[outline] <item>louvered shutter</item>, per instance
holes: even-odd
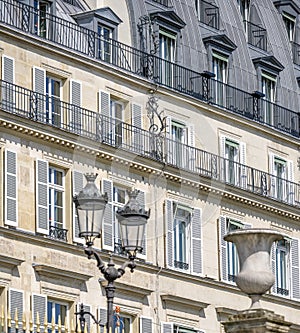
[[[43,68],[33,67],[33,91],[38,94],[35,94],[35,105],[36,119],[43,122],[46,122],[45,101],[46,101],[45,97],[46,93],[46,72]]]
[[[191,234],[192,244],[191,248],[192,254],[192,273],[198,275],[202,274],[202,217],[201,215],[202,213],[200,209],[196,208],[193,212],[191,228]]]
[[[271,175],[270,178],[270,193],[271,197],[276,197],[276,185],[275,168],[274,159],[274,155],[275,154],[271,153],[269,155],[269,171]]]
[[[132,123],[133,127],[132,146],[134,147],[134,151],[137,153],[144,152],[142,151],[143,147],[143,138],[141,130],[142,128],[142,106],[138,104],[132,103],[132,111],[131,109],[132,115]]]
[[[70,80],[70,102],[72,105],[70,111],[70,126],[71,130],[78,134],[82,133],[81,132],[82,123],[81,106],[81,96],[82,86],[81,82],[73,80]]]
[[[165,142],[166,146],[165,148],[167,163],[172,164],[173,164],[174,154],[174,145],[172,139],[172,126],[171,117],[167,116],[165,120],[166,122],[166,138]]]
[[[172,268],[174,265],[174,253],[173,248],[174,250],[173,239],[174,238],[173,231],[174,220],[173,211],[173,202],[170,200],[166,200],[165,205],[165,209],[166,229],[166,263],[168,268]]]
[[[15,289],[9,289],[8,296],[9,308],[9,312],[11,316],[12,319],[11,328],[10,332],[13,333],[17,332],[18,327],[22,328],[22,321],[24,306],[24,297],[23,292]],[[17,309],[18,318],[18,322],[16,324],[15,319],[15,315]]]
[[[111,139],[112,125],[111,113],[110,108],[111,108],[110,103],[110,94],[106,92],[100,90],[99,93],[99,110],[100,116],[101,121],[99,123],[98,134],[102,142],[107,143],[109,144]]]
[[[240,186],[245,189],[246,189],[247,185],[247,170],[245,165],[246,163],[246,144],[242,142],[239,143],[240,151],[240,165],[241,163],[240,175],[241,179],[240,180]]]
[[[228,281],[228,262],[227,247],[227,243],[224,239],[224,237],[227,231],[226,222],[226,217],[222,216],[220,216],[219,221],[219,233],[220,241],[219,239],[220,247],[220,258],[221,280],[224,281]]]
[[[14,90],[12,84],[14,84],[15,78],[15,66],[14,59],[10,57],[3,55],[2,58],[2,80],[5,82],[2,82],[2,91],[1,106],[7,110],[9,111],[13,111],[15,106],[15,101]]]
[[[73,171],[72,179],[73,181],[73,196],[77,194],[83,189],[84,185],[84,174],[78,171]],[[79,227],[78,216],[76,210],[74,202],[73,205],[73,241],[77,243],[84,244],[84,239],[80,238],[79,235]]]
[[[290,251],[291,257],[290,261],[291,263],[291,292],[292,298],[296,299],[300,299],[300,285],[299,272],[300,274],[299,267],[299,240],[297,239],[292,239],[291,244],[291,253]]]
[[[293,161],[288,161],[287,164],[287,178],[289,182],[287,188],[287,199],[288,203],[293,204],[294,204],[295,200],[295,191],[294,176]]]
[[[161,333],[173,333],[174,331],[174,327],[173,323],[162,322],[161,325]]]
[[[188,147],[189,145],[188,152],[188,157],[187,155],[189,165],[188,166],[189,170],[196,171],[196,167],[195,163],[196,159],[195,140],[195,134],[194,125],[190,125],[188,129]]]
[[[152,333],[152,319],[150,318],[144,317],[140,317],[140,333]]]
[[[219,143],[220,157],[221,157],[220,162],[220,180],[224,182],[226,181],[226,171],[225,150],[225,146],[226,138],[224,135],[220,135],[219,139]]]
[[[44,328],[45,316],[47,313],[47,296],[36,294],[32,294],[32,314],[33,318],[34,330],[36,333],[37,329],[37,324],[38,320],[37,319],[37,315],[39,318],[40,328],[40,332],[44,332]]]
[[[107,320],[107,310],[104,308],[99,308],[99,313],[100,329],[100,333],[103,333],[107,331],[103,328],[106,326]]]
[[[12,226],[18,226],[18,194],[17,196],[18,190],[17,181],[18,177],[17,168],[17,154],[14,152],[9,150],[5,150],[5,208],[5,224]]]
[[[273,242],[271,249],[271,266],[273,275],[275,279],[275,281],[271,289],[272,293],[277,294],[277,279],[276,262],[276,242]]]
[[[143,257],[141,258],[146,259],[147,243],[147,223],[145,227],[145,232],[143,244],[143,249],[141,254],[139,254],[139,257]],[[140,191],[137,197],[137,200],[141,206],[145,209],[145,192],[144,192],[140,190]]]
[[[48,221],[49,214],[49,210],[48,206],[49,202],[48,194],[49,196],[48,182],[49,184],[48,175],[48,162],[43,160],[38,159],[36,162],[36,219],[37,223],[36,228],[37,232],[42,234],[49,235],[49,219]]]
[[[102,239],[102,243],[103,249],[109,250],[110,251],[114,251],[114,238],[113,225],[114,215],[112,202],[113,198],[113,182],[107,179],[102,179],[102,191],[103,193],[107,193],[108,198],[108,202],[105,209],[103,221]]]

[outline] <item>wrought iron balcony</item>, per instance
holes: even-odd
[[[258,169],[232,161],[206,151],[177,142],[165,137],[162,154],[157,154],[157,147],[161,145],[160,139],[148,131],[100,114],[56,99],[54,103],[46,96],[7,82],[0,81],[0,110],[72,133],[94,140],[100,143],[131,152],[144,157],[156,160],[192,173],[262,196],[293,206],[300,207],[300,185]],[[50,106],[55,105],[54,109]],[[253,118],[256,115],[252,113]]]
[[[49,237],[54,239],[63,241],[67,242],[67,234],[68,230],[66,229],[61,228],[56,226],[51,226],[50,224],[49,231]]]
[[[0,22],[22,31],[83,54],[101,61],[118,68],[153,81],[157,84],[208,103],[216,105],[227,111],[238,114],[252,121],[258,122],[299,138],[299,132],[300,114],[283,107],[266,101],[260,101],[252,94],[204,76],[199,73],[131,47],[111,39],[107,39],[91,30],[81,27],[76,24],[38,10],[23,3],[13,0],[0,0]],[[265,30],[262,28],[249,23],[249,29],[250,43],[258,47],[264,48],[267,44]],[[41,18],[43,29],[39,29],[35,22]],[[266,110],[270,110],[269,115],[265,116]],[[200,3],[206,6],[206,2],[201,0]]]
[[[196,2],[196,9],[199,21],[204,24],[219,30],[219,8],[213,4],[203,0],[199,0],[197,1]]]
[[[177,268],[184,270],[188,270],[189,268],[189,264],[185,262],[174,260],[174,267]]]
[[[248,21],[244,21],[245,28],[247,36],[248,43],[256,47],[265,51],[267,51],[267,32],[264,28],[254,24]]]
[[[152,0],[152,1],[161,5],[165,7],[170,7],[171,5],[171,1],[169,0]]]

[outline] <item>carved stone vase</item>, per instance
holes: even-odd
[[[283,235],[276,231],[269,229],[242,229],[233,231],[224,236],[224,240],[234,243],[236,246],[239,258],[240,271],[236,278],[236,283],[239,288],[251,298],[252,302],[250,309],[254,309],[261,308],[260,302],[260,298],[271,288],[275,281],[275,279],[272,273],[270,262],[270,253],[273,242],[283,239]]]

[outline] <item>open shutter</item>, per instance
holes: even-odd
[[[103,221],[102,240],[102,248],[110,251],[114,251],[114,240],[113,223],[114,215],[112,202],[113,198],[113,182],[107,179],[102,179],[102,191],[103,193],[107,193],[108,198],[108,202],[105,209]]]
[[[224,281],[228,281],[228,265],[227,244],[225,240],[224,241],[224,237],[227,231],[226,224],[226,217],[222,216],[220,216],[219,221],[219,233],[220,241],[219,239],[220,247],[220,262],[221,276],[221,280]]]
[[[173,333],[174,331],[174,324],[172,323],[162,322],[161,325],[161,333]]]
[[[110,134],[112,130],[112,125],[110,107],[110,94],[106,92],[100,90],[99,93],[99,111],[101,119],[98,126],[98,135],[103,143],[110,143]]]
[[[287,164],[287,178],[289,182],[287,188],[287,199],[288,203],[293,204],[294,204],[295,200],[295,191],[294,176],[293,161],[288,161]]]
[[[300,299],[300,289],[299,268],[299,240],[297,239],[292,239],[291,242],[291,253],[290,251],[291,257],[291,294],[292,298],[296,299]]]
[[[37,326],[38,319],[37,321],[37,316],[39,316],[40,330],[40,332],[44,332],[44,328],[45,316],[47,313],[47,296],[36,294],[32,294],[32,314],[33,318],[34,330],[36,333],[37,329],[36,330]]]
[[[221,157],[220,162],[220,180],[224,182],[226,181],[226,169],[225,152],[225,146],[226,138],[224,135],[220,135],[219,139],[219,143],[220,157]]]
[[[192,218],[191,231],[192,244],[191,248],[192,254],[192,273],[198,275],[202,274],[202,221],[201,210],[197,208],[198,209],[194,209]]]
[[[18,332],[18,328],[20,327],[21,329],[22,325],[22,321],[24,305],[24,296],[22,291],[17,290],[13,289],[9,289],[8,296],[9,308],[9,312],[12,319],[10,332],[13,333]],[[18,318],[18,322],[15,322],[15,316],[17,310]]]
[[[5,225],[16,226],[18,225],[18,208],[17,187],[18,189],[17,182],[17,156],[15,152],[9,150],[5,150],[5,194],[4,192],[5,198]]]
[[[104,308],[99,308],[99,313],[100,329],[100,333],[102,333],[106,332],[106,328],[105,330],[104,328],[107,322],[107,310]]]
[[[3,55],[2,58],[2,80],[5,82],[2,82],[2,91],[1,106],[7,110],[9,111],[13,111],[15,104],[14,90],[12,84],[14,84],[15,80],[15,63],[13,58]]]
[[[269,171],[271,175],[270,180],[270,193],[271,197],[276,197],[276,185],[275,168],[274,159],[274,155],[275,154],[271,153],[269,155]]]
[[[81,82],[73,80],[70,80],[70,102],[72,106],[70,110],[70,129],[79,135],[81,132],[82,121],[81,116],[82,118],[81,111],[81,104],[82,86]]]
[[[272,293],[276,294],[277,292],[277,279],[276,274],[277,276],[276,267],[276,242],[273,242],[271,249],[271,264],[272,272],[275,278],[275,281],[271,289]]]
[[[173,202],[170,200],[166,200],[165,205],[165,209],[166,229],[166,263],[168,268],[172,268],[174,265],[174,256],[173,251],[174,247],[173,242],[173,226],[174,222],[173,209]]]
[[[36,119],[43,122],[46,122],[45,102],[46,88],[46,72],[43,68],[33,67],[33,91],[39,94],[35,94],[36,114]]]
[[[144,239],[143,244],[143,248],[142,253],[138,255],[140,257],[144,259],[146,259],[147,243],[147,225],[146,223]],[[137,200],[141,206],[145,209],[145,192],[144,192],[140,190],[140,191],[137,197]]]
[[[133,132],[132,141],[132,145],[137,153],[142,152],[143,146],[143,139],[141,130],[142,128],[142,106],[138,104],[132,103],[132,111],[131,109],[132,117]]]
[[[246,144],[242,142],[239,144],[240,150],[240,162],[241,166],[240,175],[241,179],[240,180],[240,186],[245,189],[246,189],[247,185],[247,170],[245,166],[246,162]]]
[[[140,333],[152,333],[152,319],[150,318],[144,317],[140,317]]]
[[[84,177],[83,173],[77,171],[73,171],[72,179],[73,183],[73,196],[77,194],[83,189],[84,185]],[[84,244],[84,239],[80,238],[79,235],[79,227],[78,216],[76,210],[74,202],[73,205],[73,241],[77,243]]]
[[[48,219],[49,215],[48,202],[49,204],[48,191],[49,193],[48,184],[49,183],[48,176],[48,162],[43,160],[38,159],[36,162],[36,223],[37,221],[36,228],[37,232],[42,234],[49,235],[49,221]]]

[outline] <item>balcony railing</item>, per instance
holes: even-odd
[[[152,1],[161,5],[165,7],[170,7],[171,5],[171,0],[152,0]]]
[[[198,18],[200,22],[205,24],[216,29],[219,29],[219,8],[213,4],[203,0],[198,0],[196,3],[196,7]]]
[[[244,21],[245,28],[247,33],[248,43],[252,45],[265,51],[267,51],[267,33],[266,29],[263,28],[248,21]]]
[[[261,102],[253,95],[229,85],[216,81],[189,69],[131,47],[111,39],[106,39],[91,30],[81,27],[76,24],[46,13],[14,0],[0,0],[0,22],[4,23],[22,31],[50,41],[59,45],[97,59],[116,67],[147,79],[178,92],[218,106],[226,110],[240,115],[249,119],[272,127],[293,136],[299,137],[299,128],[300,118],[299,114],[288,109],[264,100]],[[249,37],[253,45],[263,48],[267,44],[264,29],[249,23]],[[268,116],[264,116],[265,110],[271,110]],[[199,3],[207,4],[212,5],[202,0]]]
[[[268,173],[224,158],[208,152],[170,139],[165,136],[162,154],[157,154],[156,147],[160,146],[160,139],[148,131],[86,109],[45,96],[21,87],[4,81],[0,81],[0,109],[4,111],[72,133],[109,145],[121,150],[125,150],[144,157],[150,158],[213,180],[290,205],[300,207],[300,185]]]
[[[292,43],[293,59],[294,64],[299,65],[300,67],[300,45],[294,42]]]
[[[50,226],[49,231],[49,237],[53,238],[54,239],[63,241],[67,242],[67,233],[68,231],[69,230],[54,226]]]

